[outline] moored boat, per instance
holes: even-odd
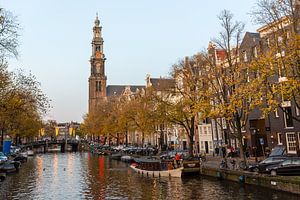
[[[6,177],[6,173],[4,173],[0,172],[0,181],[1,181],[5,180]]]
[[[19,154],[15,156],[13,160],[14,161],[18,161],[22,163],[27,162],[27,154],[26,156],[22,154]]]
[[[169,170],[161,170],[155,171],[145,170],[139,169],[137,165],[132,164],[130,167],[132,169],[139,174],[141,174],[150,177],[178,177],[180,178],[182,174],[183,167],[178,168]]]
[[[61,150],[60,146],[57,145],[51,148],[47,148],[49,149],[46,151],[51,152],[60,152]]]
[[[0,172],[8,173],[12,173],[18,171],[21,165],[21,163],[17,161],[10,161],[10,160],[0,165]]]
[[[200,173],[200,161],[196,159],[187,159],[189,160],[184,160],[183,163],[183,173]]]
[[[125,155],[121,157],[121,161],[129,163],[134,162],[134,158],[131,156]]]
[[[141,158],[135,159],[136,163],[134,163],[129,167],[132,169],[136,172],[140,174],[145,175],[151,177],[181,177],[183,168],[184,167],[174,168],[173,163],[172,161],[164,161],[157,159],[153,157],[147,157],[145,158]]]
[[[32,150],[27,150],[27,156],[33,156],[34,155],[34,151]]]
[[[116,154],[112,154],[111,153],[110,158],[116,160],[121,160],[121,157],[124,156],[120,153],[114,153]]]

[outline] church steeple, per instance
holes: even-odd
[[[98,18],[98,13],[96,13],[95,26],[98,26],[98,28],[100,24],[100,20]]]
[[[91,71],[89,79],[89,112],[95,109],[95,108],[99,102],[103,100],[106,96],[106,78],[107,80],[105,73],[105,60],[106,60],[105,56],[103,52],[103,44],[104,42],[102,36],[102,26],[100,25],[100,21],[98,18],[98,13],[94,22],[93,30],[92,49],[92,54],[90,60],[91,67]]]
[[[98,15],[97,13],[96,18],[94,23],[93,32],[92,49],[92,57],[96,57],[96,58],[100,56],[101,58],[105,59],[103,53],[103,45],[102,30],[102,26],[100,26],[100,20],[98,19]]]

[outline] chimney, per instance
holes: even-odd
[[[150,74],[147,74],[146,77],[146,87],[148,87],[152,86],[152,84],[150,80],[151,78]]]

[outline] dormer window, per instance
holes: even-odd
[[[258,57],[257,48],[255,46],[253,49],[253,55],[256,59]]]
[[[266,42],[268,47],[270,47],[270,39],[268,38],[267,37]]]
[[[245,50],[244,53],[243,51],[244,62],[248,62],[247,53]]]
[[[291,31],[287,30],[286,35],[287,39],[291,38],[290,37],[290,32]]]

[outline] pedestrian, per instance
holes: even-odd
[[[221,149],[223,158],[227,157],[226,156],[226,149],[223,145]]]
[[[228,157],[229,157],[233,156],[231,154],[231,147],[229,145],[226,150],[228,152],[226,152]]]
[[[231,157],[234,157],[235,155],[234,156],[235,150],[233,146],[230,146],[230,151]]]
[[[215,153],[218,157],[219,155],[219,148],[217,146],[215,149]]]
[[[247,159],[249,159],[250,155],[250,149],[248,145],[246,148],[245,154]]]
[[[180,159],[181,159],[179,154],[177,152],[175,155],[175,160],[178,168],[179,165],[180,167]]]

